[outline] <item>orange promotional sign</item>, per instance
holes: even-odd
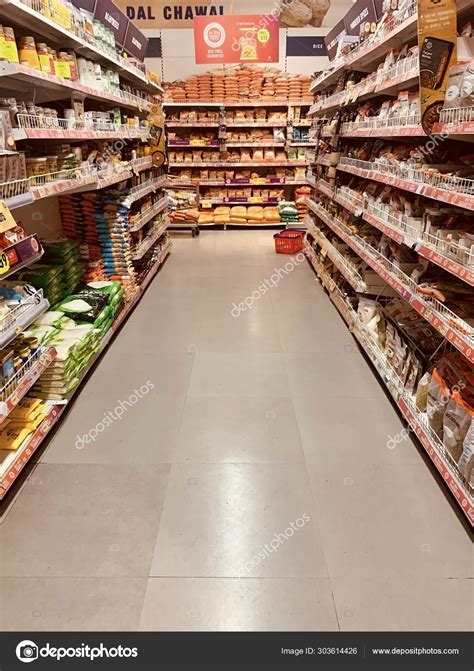
[[[279,19],[271,15],[235,15],[218,17],[194,17],[194,24],[195,60],[196,64],[262,63],[279,62]]]

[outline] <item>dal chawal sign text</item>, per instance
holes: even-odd
[[[231,0],[222,0],[216,3],[206,0],[190,4],[174,2],[166,2],[166,0],[152,0],[151,4],[140,4],[132,0],[116,0],[116,4],[125,11],[129,19],[135,23],[139,29],[150,28],[192,28],[194,17],[212,17],[222,16],[230,13]]]

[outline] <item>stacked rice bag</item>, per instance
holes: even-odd
[[[91,359],[99,348],[102,337],[102,332],[91,324],[82,324],[62,329],[51,337],[47,343],[55,347],[57,354],[55,359],[32,387],[31,394],[40,398],[52,400],[59,400],[69,397],[79,383],[81,374],[87,367]]]
[[[41,262],[42,263],[36,263],[18,272],[17,276],[19,280],[23,281],[35,286],[38,289],[43,289],[44,297],[52,304],[60,300],[67,292],[67,288],[66,279],[64,275],[62,267]]]
[[[44,399],[57,400],[69,397],[79,383],[81,375],[89,365],[92,358],[100,348],[103,337],[107,333],[124,303],[125,293],[119,281],[101,281],[87,284],[78,292],[67,297],[57,305],[55,310],[44,313],[26,333],[39,339],[40,343],[55,347],[57,354],[55,359],[32,387],[32,394]]]
[[[129,218],[128,208],[113,195],[104,191],[92,192],[65,196],[60,199],[61,217],[65,234],[69,237],[78,238],[81,242],[81,253],[84,259],[95,262],[102,261],[98,268],[103,270],[107,277],[118,278],[127,277],[134,278],[135,274],[130,251]],[[92,280],[104,278],[88,272],[87,277]],[[92,269],[89,262],[88,271]]]
[[[66,291],[66,293],[72,293],[82,284],[84,273],[84,266],[80,257],[79,245],[76,240],[60,239],[55,241],[43,243],[44,252],[43,261],[60,268]]]
[[[286,224],[291,223],[299,223],[299,214],[295,202],[291,201],[281,201],[279,204],[279,213],[281,222]]]

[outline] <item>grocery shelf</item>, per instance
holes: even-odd
[[[474,328],[456,315],[438,300],[421,295],[415,282],[376,250],[365,242],[364,240],[347,229],[343,223],[337,220],[311,199],[307,199],[308,207],[343,240],[390,286],[459,351],[470,363],[474,363]]]
[[[271,181],[266,181],[263,177],[262,180],[253,180],[249,179],[237,180],[206,180],[204,179],[192,181],[188,180],[174,180],[169,184],[176,187],[185,186],[196,186],[196,181],[199,181],[200,184],[204,186],[210,186],[231,187],[238,186],[242,188],[250,188],[256,186],[274,187],[291,186],[298,186],[307,185],[308,183],[307,179],[294,181],[285,181],[285,178],[276,178]]]
[[[434,124],[433,129],[433,133],[438,134],[446,134],[452,137],[458,137],[463,140],[473,141],[474,131],[474,107],[468,107],[445,109],[441,110],[439,122]]]
[[[151,219],[157,215],[166,208],[167,208],[170,202],[168,196],[165,196],[145,210],[134,222],[129,228],[130,232],[135,232],[139,230],[145,226]]]
[[[277,121],[273,122],[265,121],[255,121],[243,120],[241,121],[225,122],[222,124],[229,128],[249,127],[268,128],[282,128],[287,127],[288,123],[287,121]]]
[[[361,70],[370,69],[374,69],[375,65],[383,59],[390,50],[401,48],[416,37],[417,33],[417,3],[413,2],[407,12],[406,18],[395,19],[391,22],[384,25],[378,32],[376,39],[364,42],[353,50],[346,60],[346,67],[356,67]]]
[[[316,165],[322,165],[328,167],[331,165],[330,155],[318,155],[315,161]]]
[[[220,107],[224,108],[247,107],[277,107],[310,106],[312,102],[304,101],[300,101],[285,99],[275,100],[275,98],[262,98],[258,100],[254,101],[245,98],[238,101],[228,101],[224,100],[216,102],[215,99],[209,101],[199,100],[180,102],[163,100],[163,107]]]
[[[10,265],[9,269],[1,274],[1,280],[5,280],[10,276],[22,269],[38,261],[43,256],[43,249],[36,234],[27,237],[14,244],[7,247],[2,250],[8,258]]]
[[[308,165],[308,161],[284,161],[250,162],[227,162],[223,161],[215,162],[191,162],[187,163],[183,162],[170,162],[169,167],[179,168],[208,167],[225,168],[230,167],[234,168],[245,167],[273,167],[277,166],[298,167],[303,167]]]
[[[135,202],[143,197],[164,187],[167,181],[166,175],[158,178],[148,180],[141,184],[131,188],[126,198],[122,201],[122,205],[129,207]]]
[[[18,114],[17,116],[19,127],[12,130],[15,141],[38,139],[43,140],[48,139],[70,141],[88,139],[92,140],[109,139],[135,139],[139,137],[144,141],[150,138],[148,128],[135,128],[131,126],[116,126],[112,123],[105,124],[106,128],[99,129],[87,128],[85,123],[70,119],[40,117],[36,115]]]
[[[165,125],[168,127],[189,127],[193,128],[198,127],[213,127],[211,128],[219,127],[221,124],[217,122],[200,121],[198,120],[194,122],[181,122],[169,120],[165,120]]]
[[[38,316],[47,310],[49,306],[48,300],[44,298],[42,289],[39,289],[32,295],[25,299],[9,312],[0,322],[0,348],[4,348],[22,331],[32,324]]]
[[[474,287],[474,256],[454,242],[447,242],[427,233],[422,233],[420,238],[417,230],[408,223],[381,208],[376,204],[370,201],[364,204],[364,200],[355,192],[342,191],[339,187],[333,200],[342,205],[345,209],[358,216],[362,214],[363,219],[400,244],[415,248],[418,253],[470,285]],[[465,257],[467,264],[461,263],[459,259]],[[454,258],[448,255],[449,251],[454,254]]]
[[[356,269],[353,267],[345,256],[339,252],[320,230],[311,223],[309,217],[304,220],[310,232],[320,246],[352,287],[356,291],[360,293],[365,293],[367,289],[365,282]]]
[[[200,202],[200,207],[205,209],[207,205],[212,206],[236,206],[240,205],[244,206],[261,205],[278,205],[279,199],[275,198],[263,199],[255,198],[247,199],[243,198],[241,199],[237,198],[227,199],[210,199],[203,197]]]
[[[81,383],[90,373],[97,360],[109,344],[113,336],[121,327],[131,312],[135,308],[144,292],[156,274],[171,249],[172,244],[170,240],[164,247],[155,263],[150,270],[131,300],[126,304],[107,333],[102,340],[99,348],[82,374],[79,383],[75,388],[68,400],[60,403],[50,403],[47,417],[31,436],[16,450],[0,450],[0,500],[2,500],[34,453],[45,439],[66,408],[68,403],[77,392]]]
[[[162,223],[154,230],[152,235],[148,236],[136,247],[131,249],[131,256],[133,261],[137,261],[141,259],[151,248],[163,234],[166,230],[169,224],[169,220],[166,216]]]
[[[348,191],[345,191],[340,187],[336,189],[336,191],[333,200],[340,204],[353,214],[359,217],[362,212],[364,207],[364,202],[362,198],[355,197],[357,193],[353,192],[349,195]]]
[[[95,173],[88,168],[76,168],[66,169],[56,172],[7,183],[0,184],[0,196],[6,203],[10,210],[24,206],[41,199],[71,193],[102,189],[130,178],[135,174],[153,167],[152,157],[145,157],[120,164],[112,165],[104,170]]]
[[[328,96],[312,105],[309,111],[309,116],[314,116],[321,112],[326,113],[364,100],[371,97],[373,93],[382,93],[386,95],[395,95],[402,89],[409,89],[419,84],[419,73],[418,60],[415,56],[402,60],[386,70],[379,70],[371,74],[353,87]]]
[[[365,41],[353,50],[350,54],[334,63],[332,70],[324,72],[311,83],[310,91],[315,92],[325,89],[336,81],[344,69],[353,69],[361,71],[370,71],[374,69],[377,63],[381,61],[390,50],[401,48],[417,35],[417,4],[413,2],[406,14],[406,18],[393,20],[380,28],[375,38]]]
[[[316,188],[322,193],[330,198],[333,198],[335,192],[328,182],[323,179],[319,179],[316,184]]]
[[[401,220],[390,214],[386,214],[374,204],[369,203],[368,208],[363,214],[363,219],[398,243],[411,247],[415,246],[416,234],[416,230],[406,224]]]
[[[448,272],[474,287],[474,258],[469,254],[470,266],[467,267],[454,259],[446,256],[445,247],[456,249],[455,243],[448,243],[440,240],[429,234],[425,233],[423,236],[424,240],[417,243],[416,248],[417,253],[439,266]],[[458,255],[467,253],[460,249]],[[442,252],[438,251],[441,247]]]
[[[284,147],[286,143],[281,141],[263,141],[259,142],[226,142],[225,145],[227,147],[248,147],[252,148],[259,147]]]
[[[20,0],[0,0],[0,16],[5,18],[19,26],[27,26],[31,33],[40,35],[47,40],[59,45],[63,48],[71,48],[80,54],[119,70],[121,76],[136,85],[162,95],[163,89],[149,81],[145,74],[139,68],[132,65],[126,59],[119,57],[114,51],[107,52],[103,51],[97,46],[89,42],[81,35],[68,30],[53,19],[42,14],[34,9],[35,0],[30,0],[29,4]]]
[[[21,92],[34,88],[35,92],[35,100],[39,104],[70,97],[73,92],[82,94],[89,99],[120,106],[141,111],[148,111],[150,104],[147,100],[142,99],[138,96],[124,92],[120,94],[93,88],[82,84],[77,80],[69,80],[31,68],[25,65],[6,61],[0,61],[0,89]]]
[[[316,188],[317,177],[315,175],[311,174],[307,174],[306,177],[306,181],[308,185],[314,187],[312,188]]]
[[[369,179],[377,181],[433,199],[474,211],[474,180],[439,175],[432,178],[432,184],[424,181],[425,174],[422,170],[410,169],[409,176],[398,176],[394,168],[390,172],[388,167],[378,170],[379,165],[375,162],[363,161],[346,157],[342,157],[338,164],[337,169]]]
[[[419,411],[416,406],[413,396],[406,391],[402,382],[387,360],[385,354],[376,344],[367,332],[364,326],[359,320],[355,311],[331,278],[318,261],[309,243],[305,239],[305,254],[317,273],[321,282],[328,291],[330,299],[338,310],[351,331],[374,366],[378,374],[392,396],[399,409],[447,485],[461,509],[471,524],[474,524],[474,512],[473,489],[458,472],[450,454],[446,451],[441,441],[430,428],[426,414]]]
[[[56,351],[54,347],[49,347],[46,346],[38,348],[15,374],[0,390],[0,396],[3,400],[0,401],[0,423],[4,421],[50,364],[56,358]]]
[[[58,420],[65,408],[65,405],[48,404],[49,409],[45,418],[38,428],[29,436],[17,450],[0,450],[0,500],[2,500],[7,492],[40,445],[46,436]]]

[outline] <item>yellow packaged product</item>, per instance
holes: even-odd
[[[4,45],[3,49],[4,53],[4,57],[7,61],[19,63],[19,58],[16,43],[15,36],[13,28],[4,26],[3,30],[4,38]]]
[[[19,430],[23,429],[27,430],[31,432],[35,431],[44,420],[48,414],[41,412],[33,419],[29,421],[12,419],[9,426],[9,430]]]
[[[21,64],[33,69],[40,70],[40,63],[37,52],[34,37],[30,36],[18,38],[18,55]]]
[[[5,37],[3,27],[4,26],[0,25],[0,58],[1,60],[6,59],[5,50]]]
[[[37,408],[42,405],[42,400],[33,398],[29,398],[23,397],[19,402],[14,409],[10,412],[9,417],[25,418]]]
[[[25,429],[10,429],[10,427],[6,427],[8,428],[0,432],[0,449],[13,450],[17,450],[28,436],[31,434],[31,430]]]

